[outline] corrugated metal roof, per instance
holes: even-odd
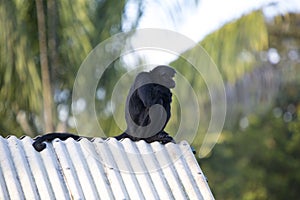
[[[92,142],[86,139],[75,141],[70,138],[65,141],[55,140],[51,143],[47,143],[47,148],[41,152],[36,152],[32,146],[33,141],[30,137],[26,137],[19,139],[13,136],[6,139],[0,136],[0,199],[121,199],[214,199],[204,176],[187,142],[183,141],[177,144],[170,143],[163,145],[157,142],[149,144],[143,141],[133,142],[129,139],[125,139],[120,142],[113,138],[105,140],[97,138]]]

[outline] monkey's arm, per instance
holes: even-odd
[[[41,151],[46,148],[46,144],[43,142],[50,142],[57,138],[61,140],[65,140],[69,138],[73,138],[75,140],[79,140],[81,137],[77,135],[69,133],[48,133],[48,134],[36,137],[35,140],[32,144],[36,151],[40,152]],[[89,137],[88,139],[90,139]]]

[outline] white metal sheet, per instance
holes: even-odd
[[[188,143],[184,141],[177,144],[170,143],[165,145],[156,142],[149,144],[144,141],[133,142],[129,139],[125,139],[121,141],[111,138],[104,140],[100,138],[96,138],[92,141],[85,139],[79,141],[75,141],[71,138],[64,141],[56,139],[51,143],[47,143],[47,148],[40,152],[35,151],[32,146],[33,140],[29,137],[24,137],[20,140],[14,136],[4,138],[0,136],[0,199],[214,199],[207,183],[205,177],[192,152]]]

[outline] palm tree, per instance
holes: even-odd
[[[20,135],[25,134],[33,136],[38,133],[56,130],[59,124],[64,124],[62,130],[66,130],[66,120],[62,121],[58,119],[57,112],[63,106],[70,107],[71,99],[70,95],[77,70],[84,59],[92,49],[92,48],[115,32],[108,31],[109,30],[120,31],[126,1],[121,3],[115,0],[107,1],[62,1],[50,0],[46,2],[39,0],[19,1],[14,0],[10,1],[0,1],[0,25],[1,29],[0,38],[0,105],[1,109],[0,116],[0,130],[4,135],[11,134]]]

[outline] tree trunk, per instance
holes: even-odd
[[[57,1],[55,0],[47,0],[47,20],[48,46],[49,59],[50,73],[50,77],[55,77],[55,74],[59,67],[60,59],[59,61],[58,49],[57,38],[58,38],[57,34],[58,18],[57,5]]]
[[[53,132],[52,106],[53,104],[51,88],[50,80],[48,63],[47,50],[46,26],[45,20],[45,16],[43,2],[42,0],[36,0],[37,16],[38,25],[39,41],[40,58],[41,72],[42,79],[43,93],[43,114],[44,118],[45,132]]]
[[[58,44],[57,39],[58,37],[57,32],[58,20],[57,1],[55,0],[47,0],[47,23],[48,43],[49,59],[50,73],[50,77],[55,77],[58,70],[60,61],[58,53]],[[56,109],[53,109],[53,111],[52,115],[54,123],[54,127],[55,131],[59,130],[55,127],[58,122],[57,121],[57,113]]]

